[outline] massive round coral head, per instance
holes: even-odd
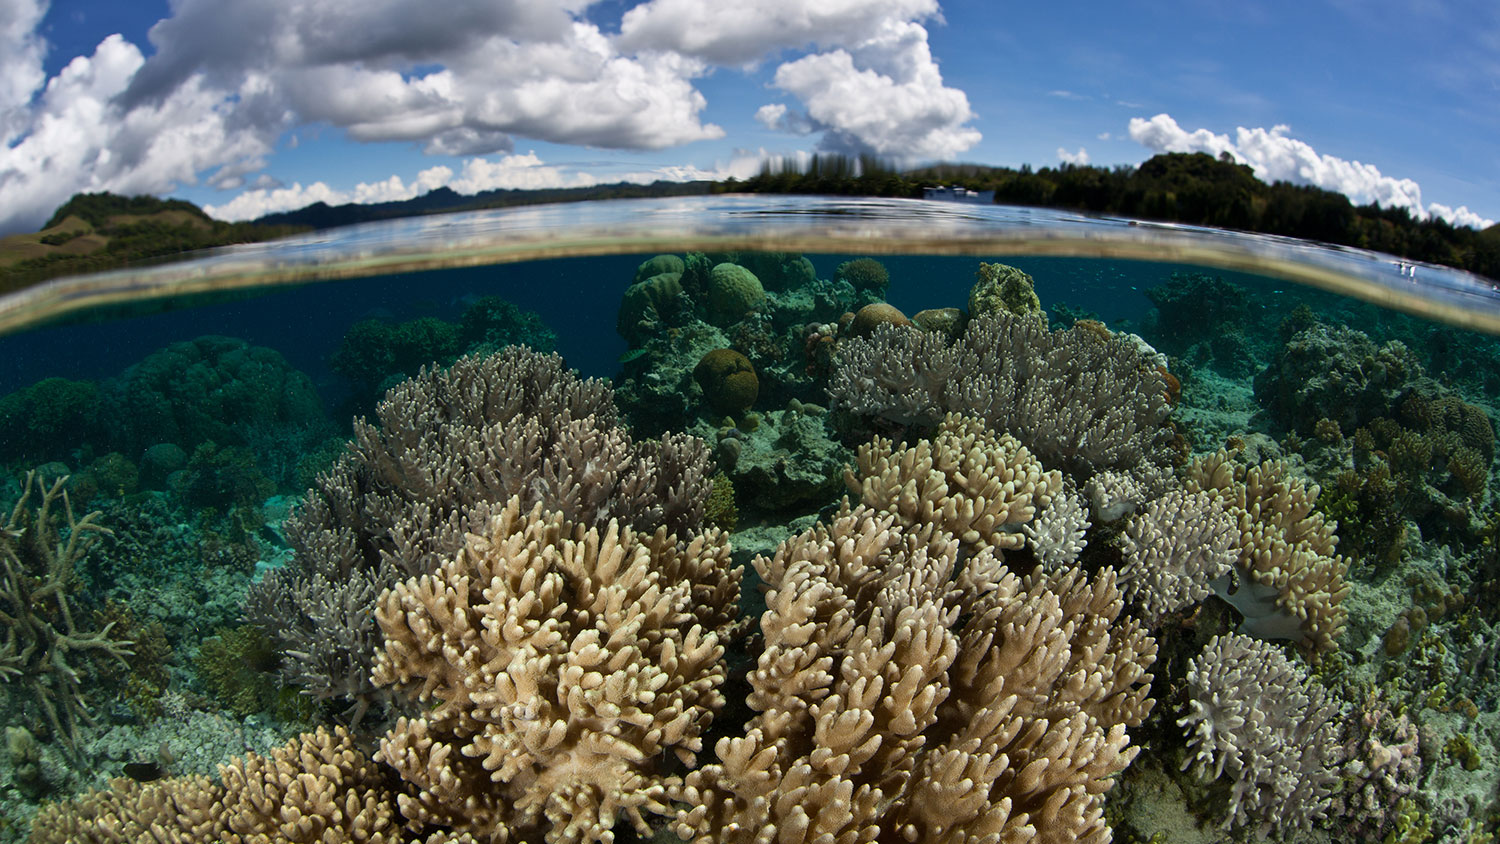
[[[898,309],[888,303],[880,302],[867,305],[856,312],[849,326],[850,333],[854,336],[867,336],[872,333],[877,326],[886,323],[903,326],[910,325],[911,321]]]
[[[758,378],[750,361],[742,353],[725,348],[712,350],[704,355],[694,369],[694,378],[704,393],[705,398],[714,411],[721,414],[738,417],[750,409],[758,396]]]

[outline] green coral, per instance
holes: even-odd
[[[737,526],[738,516],[733,483],[725,473],[721,471],[712,476],[712,485],[704,513],[704,525],[716,527],[732,533]]]
[[[713,268],[708,277],[707,288],[710,322],[721,327],[726,327],[736,323],[765,302],[766,296],[760,280],[749,270],[733,263],[720,263]]]
[[[976,275],[976,282],[971,289],[968,304],[971,318],[1002,311],[1020,316],[1037,315],[1046,318],[1035,290],[1033,277],[1011,265],[982,263]]]
[[[1456,761],[1460,763],[1465,770],[1470,772],[1478,770],[1482,764],[1482,758],[1472,739],[1467,734],[1457,734],[1448,740],[1445,746],[1445,752]]]
[[[1383,844],[1420,844],[1432,840],[1432,817],[1411,797],[1402,797],[1396,805],[1394,814],[1395,828],[1383,839]]]
[[[657,276],[670,273],[682,274],[686,266],[682,258],[671,254],[661,254],[648,259],[640,264],[635,273],[632,284],[637,284]]]
[[[201,644],[194,662],[198,677],[213,698],[241,718],[258,713],[269,713],[284,721],[308,721],[313,713],[313,705],[310,699],[277,682],[275,673],[279,657],[269,639],[255,625],[243,624],[233,627],[221,627]]]
[[[846,281],[858,291],[870,291],[883,296],[889,285],[889,276],[886,267],[880,262],[872,258],[864,257],[841,263],[835,273],[836,279]]]
[[[673,315],[678,309],[679,298],[683,295],[682,272],[666,272],[646,279],[634,284],[626,290],[617,317],[617,332],[625,339],[633,344],[639,343],[648,336],[656,325],[670,322]]]
[[[753,406],[759,391],[758,379],[752,364],[745,356],[731,349],[716,349],[704,354],[694,369],[693,376],[703,392],[707,402],[715,412],[733,417],[739,417]]]
[[[93,382],[54,378],[48,378],[0,398],[0,442],[6,443],[6,453],[12,459],[21,458],[32,462],[67,458],[76,447],[96,437],[100,421],[100,390]]]

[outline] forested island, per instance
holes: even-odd
[[[747,180],[720,182],[718,190],[740,192],[853,195],[921,198],[924,186],[959,185],[974,191],[993,190],[995,203],[1056,208],[1283,235],[1385,252],[1396,256],[1460,268],[1500,281],[1500,224],[1480,231],[1437,219],[1415,220],[1406,209],[1369,205],[1357,206],[1341,193],[1283,182],[1267,183],[1257,178],[1250,167],[1203,153],[1164,153],[1135,166],[1106,167],[1064,164],[1056,167],[1014,169],[971,164],[945,164],[900,171],[875,158],[818,154],[801,168],[768,162],[757,176]]]
[[[665,182],[535,190],[494,190],[466,196],[444,187],[404,202],[331,206],[322,203],[237,224],[214,220],[189,201],[79,193],[58,209],[41,232],[0,238],[0,293],[52,277],[114,268],[221,245],[271,239],[298,232],[384,219],[542,203],[723,193],[823,194],[921,198],[924,186],[957,185],[976,191],[993,190],[996,203],[1054,208],[1276,234],[1380,251],[1401,257],[1464,269],[1500,282],[1500,224],[1481,231],[1435,219],[1415,220],[1406,209],[1354,204],[1343,194],[1309,186],[1263,182],[1245,165],[1199,153],[1165,153],[1134,166],[1103,167],[1084,165],[1016,169],[973,164],[946,164],[901,170],[875,158],[819,154],[800,167],[769,162],[749,180]]]

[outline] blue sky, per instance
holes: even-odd
[[[229,220],[310,203],[403,199],[441,185],[459,191],[752,174],[763,157],[866,150],[906,163],[951,159],[1001,165],[1136,164],[1160,150],[1229,152],[1267,180],[1288,179],[1476,226],[1500,219],[1500,3],[1367,0],[1010,3],[973,0],[646,0],[445,0],[174,0],[167,2],[0,0],[0,233],[35,229],[67,196],[84,189],[184,197]]]

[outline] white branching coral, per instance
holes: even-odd
[[[1210,581],[1228,573],[1239,556],[1240,535],[1236,520],[1224,511],[1218,499],[1204,492],[1191,493],[1179,488],[1169,491],[1128,521],[1119,538],[1124,560],[1118,579],[1128,601],[1141,607],[1148,618],[1156,618],[1203,600],[1211,593]]]
[[[1066,488],[1052,497],[1051,503],[1045,507],[1029,522],[1021,527],[1035,558],[1050,571],[1073,564],[1084,549],[1090,522],[1084,500],[1076,490]]]
[[[723,703],[723,638],[735,616],[741,569],[731,565],[724,533],[715,530],[685,541],[663,528],[642,535],[612,520],[604,529],[577,524],[538,505],[526,513],[515,497],[432,574],[400,582],[382,595],[375,615],[386,637],[372,674],[376,683],[395,687],[425,705],[421,717],[402,718],[383,741],[380,754],[415,790],[399,797],[402,814],[415,823],[470,833],[487,841],[526,840],[544,830],[548,843],[613,841],[612,826],[621,814],[646,836],[645,813],[673,815],[664,798],[676,779],[659,769],[666,752],[690,766],[701,747],[701,734]]]
[[[1188,664],[1189,710],[1177,723],[1186,728],[1190,755],[1182,768],[1194,767],[1204,780],[1228,777],[1230,796],[1225,828],[1251,825],[1261,837],[1274,828],[1284,833],[1308,829],[1314,822],[1325,817],[1340,775],[1342,751],[1337,722],[1338,708],[1324,689],[1272,644],[1240,634],[1217,636]]]

